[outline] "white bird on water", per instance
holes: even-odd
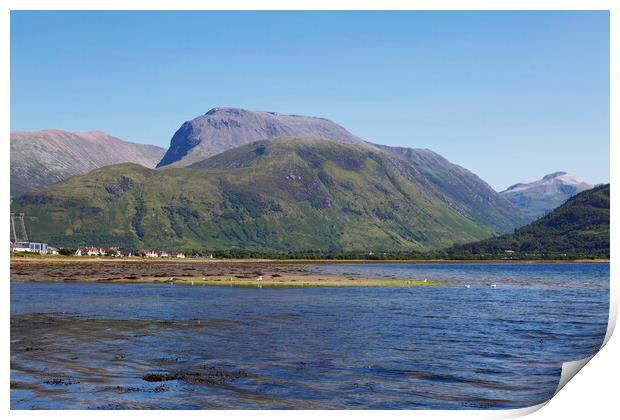
[[[490,287],[494,289],[498,286],[495,284],[491,284]]]
[[[468,283],[467,285],[466,283],[465,288],[469,288],[468,289],[471,287]]]

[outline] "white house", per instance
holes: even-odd
[[[76,250],[75,255],[78,256],[82,256],[86,255],[91,256],[95,256],[104,255],[104,250],[100,248],[94,247],[81,247]]]
[[[14,242],[16,243],[11,242],[11,252],[30,252],[42,254],[46,254],[48,251],[48,247],[46,243],[26,242]]]

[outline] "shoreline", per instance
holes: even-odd
[[[39,282],[44,283],[121,283],[138,284],[142,283],[163,284],[271,287],[395,287],[432,286],[444,284],[438,281],[415,279],[366,278],[345,274],[328,274],[312,272],[306,269],[309,264],[266,261],[179,260],[107,259],[91,259],[78,260],[72,259],[15,259],[11,261],[11,283]]]
[[[20,256],[10,256],[11,264],[24,262],[45,263],[120,263],[138,263],[161,264],[171,263],[184,264],[273,264],[294,265],[333,264],[608,264],[611,259],[585,259],[563,260],[556,259],[544,260],[510,260],[506,259],[474,260],[417,259],[411,260],[385,260],[333,259],[219,259],[197,258],[154,258],[132,257],[92,257],[70,256],[30,256],[26,257]]]
[[[407,260],[379,261],[353,260],[246,260],[192,259],[167,259],[96,257],[12,257],[10,263],[10,283],[38,282],[43,283],[121,283],[138,284],[142,283],[163,284],[226,286],[271,287],[408,287],[445,285],[443,281],[415,279],[366,278],[353,274],[331,274],[314,272],[308,267],[329,264],[494,264],[518,264],[567,263],[563,261],[481,261]],[[605,264],[609,261],[597,260],[588,260],[588,264]]]
[[[348,278],[344,276],[330,275],[314,275],[300,276],[284,276],[276,278],[264,278],[260,280],[255,279],[225,278],[206,277],[200,278],[189,277],[183,278],[173,278],[173,280],[164,280],[160,278],[118,279],[94,280],[32,280],[10,281],[14,284],[22,283],[75,284],[163,284],[193,287],[207,286],[214,287],[247,287],[270,288],[335,287],[339,288],[346,287],[429,287],[445,285],[447,283],[430,280],[401,280],[377,278]]]

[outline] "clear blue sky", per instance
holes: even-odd
[[[76,131],[101,130],[130,141],[167,146],[173,133],[184,122],[220,105],[319,116],[334,120],[362,138],[384,144],[429,148],[476,173],[498,190],[516,182],[535,180],[553,171],[566,170],[592,183],[609,182],[609,16],[607,12],[71,12],[59,11],[41,12],[17,11],[11,17],[11,130],[58,128]]]

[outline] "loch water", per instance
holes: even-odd
[[[497,409],[527,407],[551,398],[557,386],[563,362],[590,356],[600,348],[606,332],[609,307],[609,264],[336,264],[307,267],[311,270],[350,276],[440,280],[446,285],[422,287],[348,287],[270,288],[206,286],[174,286],[158,284],[11,283],[11,409],[281,409]]]

